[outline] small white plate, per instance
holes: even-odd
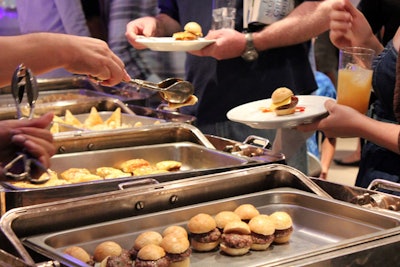
[[[200,50],[205,47],[215,42],[215,40],[207,40],[203,38],[200,38],[196,40],[176,40],[172,37],[150,37],[138,36],[136,41],[144,45],[148,48],[154,51],[193,51]]]
[[[297,111],[293,114],[282,116],[278,116],[273,112],[266,112],[262,110],[271,106],[271,99],[259,100],[241,105],[230,110],[227,114],[228,119],[233,121],[242,123],[254,128],[263,129],[291,128],[301,124],[306,124],[314,121],[327,115],[328,113],[324,106],[325,101],[334,99],[327,97],[311,95],[301,95],[297,96],[299,100],[298,107],[305,107],[304,111]]]

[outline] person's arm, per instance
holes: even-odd
[[[94,38],[52,33],[34,33],[30,34],[15,36],[1,36],[0,39],[0,70],[0,87],[10,83],[12,74],[17,66],[22,63],[32,70],[35,75],[49,71],[53,69],[63,67],[72,73],[81,74],[86,74],[102,80],[104,85],[114,85],[124,80],[128,81],[130,77],[125,71],[123,62],[112,52],[104,41]]]
[[[301,43],[310,40],[325,31],[329,30],[329,11],[330,13],[332,3],[337,0],[326,0],[324,1],[308,1],[304,2],[297,7],[286,17],[270,25],[257,33],[253,33],[254,44],[257,50],[259,51]]]
[[[262,51],[274,48],[283,47],[298,44],[310,40],[314,37],[329,29],[329,14],[332,3],[337,0],[326,0],[324,1],[306,1],[298,6],[286,17],[264,28],[262,31],[253,33],[253,42],[257,51]],[[219,59],[227,59],[241,56],[245,49],[246,44],[245,35],[237,31],[229,29],[211,30],[205,37],[207,39],[216,39],[215,43],[204,48],[198,51],[191,51],[190,53],[200,56],[210,56]]]
[[[354,46],[361,47],[366,47],[375,50],[376,54],[379,54],[385,48],[374,34],[368,22],[362,13],[357,8],[353,6],[349,0],[341,0],[336,2],[332,6],[332,10],[330,14],[330,38],[333,44],[338,48]]]
[[[310,131],[320,130],[328,137],[360,137],[368,140],[378,145],[386,148],[396,153],[400,154],[398,143],[398,139],[400,131],[400,125],[378,121],[371,118],[347,106],[336,104],[333,100],[329,100],[324,104],[329,113],[329,116],[313,123],[302,125],[297,127],[298,130],[307,132]]]

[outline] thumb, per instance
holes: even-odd
[[[327,100],[324,104],[325,107],[329,113],[331,113],[336,103],[334,100]]]

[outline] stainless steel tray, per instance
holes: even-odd
[[[96,130],[90,129],[85,129],[84,127],[80,127],[61,123],[59,127],[60,131],[53,135],[58,135],[65,134],[70,135],[71,133],[66,132],[74,132],[79,131],[79,133],[72,133],[77,136],[81,131],[107,131],[127,128],[131,128],[140,127],[148,125],[153,125],[166,122],[164,120],[148,117],[135,115],[131,113],[121,113],[121,127],[114,129],[105,129],[101,130],[97,129]],[[114,111],[100,111],[98,113],[104,123],[108,118],[110,118]],[[74,117],[77,119],[83,124],[88,117],[89,117],[89,113],[85,113],[81,114],[74,114]],[[60,116],[61,120],[65,118],[64,116]]]
[[[82,89],[77,90],[69,90],[47,91],[40,92],[35,109],[35,115],[41,115],[47,112],[52,112],[56,115],[63,116],[67,108],[73,113],[76,114],[89,112],[91,106],[99,107],[99,110],[104,110],[100,106],[103,99],[111,97],[105,94],[93,91]],[[0,120],[16,118],[16,110],[14,101],[11,95],[0,95]],[[29,113],[29,106],[24,97],[21,107],[23,113]],[[124,106],[121,101],[120,106]],[[125,106],[124,111],[128,110]]]
[[[100,180],[82,183],[61,185],[45,187],[28,188],[18,187],[8,182],[2,182],[6,196],[7,202],[7,209],[63,199],[86,196],[92,194],[123,189],[132,186],[138,186],[137,180],[143,178],[152,178],[158,182],[162,182],[181,179],[210,173],[214,173],[248,166],[252,163],[257,164],[258,162],[212,149],[199,145],[188,142],[175,142],[177,143],[160,144],[119,148],[91,151],[62,154],[55,155],[51,160],[51,169],[55,171],[59,174],[64,171],[70,168],[86,168],[94,173],[95,169],[99,167],[114,167],[126,160],[137,158],[142,158],[148,161],[153,165],[159,161],[168,160],[174,160],[182,162],[182,166],[180,171],[141,176],[133,176],[122,178]]]
[[[115,148],[122,147],[160,144],[178,142],[190,142],[202,145],[208,148],[215,148],[208,139],[207,139],[199,129],[192,125],[184,123],[171,123],[173,122],[156,125],[148,125],[141,127],[129,129],[122,129],[110,131],[98,131],[72,132],[68,135],[64,134],[60,135],[54,137],[54,144],[57,149],[57,153],[68,153],[88,151]]]
[[[294,189],[281,189],[267,191],[205,203],[165,212],[161,212],[102,223],[79,228],[74,228],[64,231],[47,233],[43,235],[25,237],[22,242],[30,248],[39,252],[43,252],[49,257],[71,266],[79,266],[61,251],[67,247],[74,245],[80,246],[92,254],[96,246],[103,241],[110,240],[117,242],[125,249],[130,249],[136,236],[144,231],[153,230],[160,232],[167,226],[174,224],[185,226],[189,218],[201,212],[208,213],[214,215],[219,211],[232,210],[241,204],[250,203],[256,206],[262,214],[268,214],[278,210],[289,212],[294,222],[294,231],[289,243],[284,245],[274,245],[267,251],[253,252],[241,257],[233,257],[225,256],[219,252],[198,253],[194,252],[191,257],[191,266],[252,266],[279,265],[298,259],[312,256],[365,242],[384,233],[399,229],[400,219],[389,217],[337,201],[330,201],[305,192]]]

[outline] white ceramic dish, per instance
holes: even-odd
[[[171,37],[149,37],[139,36],[135,41],[144,45],[148,48],[154,51],[193,51],[200,50],[205,47],[215,42],[215,40],[207,40],[203,38],[199,38],[198,40],[176,40]]]
[[[271,105],[271,99],[259,100],[241,105],[230,110],[227,114],[228,119],[233,121],[242,123],[254,128],[263,129],[291,128],[301,124],[311,123],[317,119],[326,116],[328,113],[324,106],[325,101],[329,99],[334,100],[331,98],[312,95],[298,95],[299,100],[298,107],[305,107],[304,111],[297,111],[293,114],[282,116],[278,116],[273,112],[267,112],[263,111]]]

